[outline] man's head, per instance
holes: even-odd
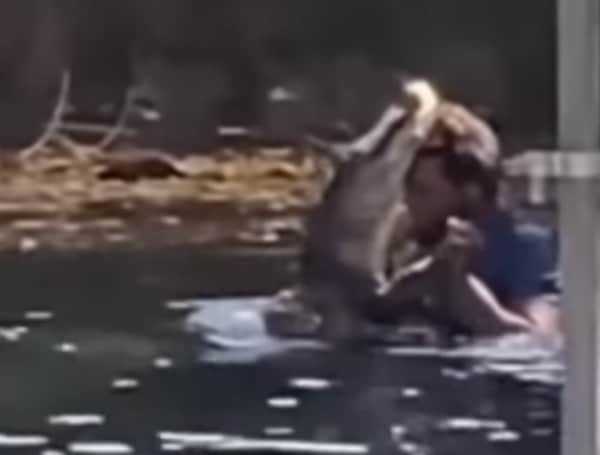
[[[446,219],[450,216],[459,216],[469,218],[475,217],[481,209],[495,204],[498,180],[496,169],[487,167],[473,154],[456,151],[451,140],[441,144],[430,146],[420,150],[407,176],[407,204],[412,217],[416,234],[423,243],[435,243],[445,232]]]

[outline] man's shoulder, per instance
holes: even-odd
[[[527,242],[550,242],[554,240],[555,236],[555,231],[552,227],[529,221],[516,219],[513,222],[513,228],[516,237]]]
[[[531,221],[518,214],[514,214],[500,209],[494,216],[494,218],[485,233],[493,237],[496,237],[505,241],[528,245],[550,245],[556,241],[556,231],[551,226]]]
[[[556,288],[549,278],[556,272],[558,253],[557,237],[555,231],[549,226],[528,221],[512,214],[503,212],[498,214],[494,222],[489,224],[484,234],[488,243],[484,252],[483,269],[489,277],[498,282],[497,287],[502,288],[504,294],[513,298],[530,296],[537,293]]]

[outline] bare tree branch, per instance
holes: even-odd
[[[62,73],[59,92],[55,106],[50,119],[41,135],[28,147],[18,152],[18,159],[25,161],[32,157],[52,139],[58,134],[61,124],[62,119],[67,108],[71,83],[71,74],[69,69],[65,69]]]
[[[103,150],[109,147],[118,137],[122,135],[126,127],[127,120],[133,103],[133,98],[131,89],[127,89],[125,97],[125,102],[122,108],[116,123],[113,129],[106,134],[95,146]]]

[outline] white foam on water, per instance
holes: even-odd
[[[442,376],[449,378],[454,379],[458,381],[463,381],[468,379],[471,375],[469,372],[452,368],[450,368],[444,367],[446,368],[442,368],[441,372]]]
[[[161,444],[161,450],[164,452],[180,452],[184,450],[185,450],[185,446],[183,444],[168,442],[166,443]]]
[[[326,379],[318,378],[293,378],[289,380],[289,385],[294,388],[308,390],[313,390],[317,391],[330,389],[335,386],[334,382]]]
[[[500,431],[506,429],[506,423],[499,420],[486,420],[468,417],[455,417],[443,420],[438,423],[438,429],[446,431],[468,431],[491,430],[496,430]]]
[[[69,354],[73,354],[78,352],[78,347],[73,343],[68,342],[65,342],[58,344],[55,346],[55,350],[62,353]]]
[[[550,420],[558,418],[555,412],[551,410],[541,409],[534,409],[536,410],[531,410],[527,412],[527,418],[531,420]]]
[[[181,218],[177,216],[168,215],[166,216],[161,217],[161,221],[164,225],[169,226],[178,226],[182,224],[182,222]]]
[[[299,407],[300,402],[297,398],[293,397],[273,397],[266,400],[269,407],[281,409],[291,409]]]
[[[287,101],[292,101],[298,99],[298,95],[292,90],[281,86],[277,86],[270,89],[268,93],[268,97],[270,101],[278,102]]]
[[[530,373],[528,374],[539,373],[539,374],[546,373],[559,373],[565,371],[565,365],[558,362],[552,361],[550,362],[540,362],[531,364],[515,363],[511,362],[505,363],[490,363],[484,366],[484,370],[488,372],[511,374],[523,374]]]
[[[129,445],[120,442],[99,441],[95,442],[75,442],[68,445],[68,453],[77,454],[107,455],[117,455],[130,454],[134,453],[134,449]]]
[[[36,250],[39,246],[39,240],[36,239],[31,237],[25,237],[19,240],[19,247],[20,251],[24,253],[28,253]]]
[[[174,363],[172,359],[165,357],[158,357],[153,360],[153,366],[158,369],[167,369],[173,367],[173,363]]]
[[[130,390],[135,389],[139,387],[139,380],[132,378],[115,378],[111,385],[113,389],[122,390]]]
[[[516,378],[523,382],[543,384],[549,385],[560,386],[564,384],[566,380],[566,374],[557,374],[538,372],[524,372],[515,375]]]
[[[385,348],[385,353],[392,356],[409,357],[445,357],[445,352],[441,349],[434,347],[422,346],[424,347],[416,346],[399,346],[395,347]]]
[[[217,299],[207,299],[195,300],[193,306],[196,310],[189,314],[186,319],[184,325],[186,331],[198,335],[202,341],[203,346],[198,359],[201,363],[224,364],[243,364],[254,363],[261,359],[277,355],[297,349],[329,349],[326,344],[318,340],[294,339],[283,339],[272,336],[268,333],[264,319],[264,313],[276,303],[276,297],[268,296],[257,296],[253,297],[232,297]]]
[[[402,425],[392,425],[390,428],[390,435],[393,441],[397,444],[401,444],[403,440],[407,434],[408,431],[406,427]]]
[[[515,442],[521,439],[520,433],[514,431],[508,430],[501,431],[494,431],[487,434],[488,441],[493,442]]]
[[[427,453],[425,449],[423,447],[416,443],[406,441],[408,442],[403,442],[399,444],[398,443],[398,448],[401,453],[413,455],[419,455]]]
[[[49,439],[45,436],[39,435],[12,435],[0,433],[0,447],[11,447],[15,448],[20,447],[35,447],[47,445],[49,443]]]
[[[421,396],[422,395],[422,391],[420,389],[416,388],[403,388],[401,391],[401,396],[408,399],[413,398],[417,398]]]
[[[338,443],[323,443],[299,440],[278,440],[245,438],[240,436],[229,435],[214,433],[201,433],[165,431],[157,433],[163,444],[168,443],[181,444],[186,447],[199,448],[204,448],[219,452],[240,451],[258,451],[263,450],[267,451],[312,453],[323,454],[329,453],[340,454],[362,454],[369,453],[369,446],[362,444]]]
[[[288,436],[292,435],[296,432],[293,428],[289,427],[266,427],[263,431],[266,437],[267,436],[275,437]]]
[[[63,452],[58,450],[50,449],[46,449],[48,450],[44,450],[39,454],[42,455],[65,455],[65,452]]]
[[[52,312],[48,311],[43,311],[39,310],[37,311],[27,311],[24,316],[26,320],[35,321],[45,321],[53,319],[54,316]]]
[[[0,338],[12,343],[17,342],[21,339],[22,335],[23,336],[29,332],[29,328],[22,326],[17,326],[13,327],[8,327],[0,328]]]
[[[198,310],[191,314],[186,321],[186,327],[188,331],[201,334],[205,342],[226,349],[252,349],[268,344],[271,338],[267,333],[263,315],[264,311],[272,300],[265,298],[249,298],[245,299],[222,299],[206,305],[198,305]]]
[[[282,453],[298,453],[333,454],[342,455],[365,454],[370,452],[369,446],[362,444],[332,443],[322,443],[309,441],[293,440],[279,440],[257,439],[232,438],[210,449],[217,452],[237,452],[246,451],[250,452],[263,451],[274,451]]]
[[[555,432],[556,431],[552,428],[547,428],[542,427],[538,428],[534,428],[530,430],[530,435],[536,437],[548,437],[552,436]]]
[[[50,425],[61,426],[81,426],[102,425],[105,421],[105,417],[101,415],[91,414],[64,414],[60,415],[53,415],[48,417],[47,420]]]
[[[168,442],[173,443],[197,445],[210,444],[215,444],[224,441],[227,437],[226,435],[217,433],[186,432],[163,431],[158,433],[158,438],[164,443]]]
[[[165,306],[168,310],[177,311],[185,311],[198,308],[198,304],[197,301],[191,300],[187,300],[185,301],[172,301],[166,302]]]

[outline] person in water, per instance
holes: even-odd
[[[496,136],[489,126],[463,107],[445,102],[443,108],[436,110],[435,125],[406,164],[406,150],[398,150],[399,144],[406,147],[408,143],[389,139],[402,134],[404,124],[396,122],[381,126],[386,134],[375,143],[374,152],[350,161],[346,168],[340,170],[326,191],[323,201],[311,218],[303,254],[301,284],[289,297],[279,299],[286,311],[275,310],[267,319],[275,334],[319,334],[331,340],[349,340],[359,337],[365,322],[398,325],[424,322],[445,332],[457,330],[478,335],[493,335],[511,332],[532,332],[555,333],[558,329],[558,312],[554,290],[547,288],[547,276],[554,271],[554,253],[548,233],[539,228],[522,224],[498,204],[499,148]],[[393,200],[400,187],[397,209],[382,208],[387,198]],[[391,251],[395,259],[386,270],[379,265]],[[308,308],[317,318],[302,318]],[[376,257],[375,268],[368,262],[371,256]],[[390,241],[397,234],[397,249]],[[371,244],[370,238],[383,240]],[[371,208],[376,201],[378,210]]]
[[[459,145],[470,134],[468,122],[460,124],[460,118],[467,118],[457,111],[450,114],[459,122],[446,122],[448,127],[443,139],[428,144],[419,151],[406,177],[406,202],[411,220],[411,234],[418,246],[418,256],[429,260],[428,265],[421,270],[390,283],[387,289],[363,307],[363,313],[369,319],[380,322],[400,321],[414,309],[428,320],[474,334],[495,335],[510,332],[557,333],[559,329],[559,312],[556,302],[557,291],[548,279],[556,269],[552,232],[541,227],[523,223],[501,206],[498,201],[499,171],[499,156],[479,155],[476,146],[461,149]]]

